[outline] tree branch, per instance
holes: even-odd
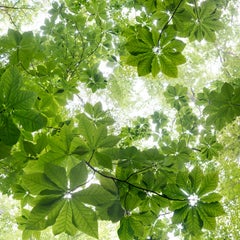
[[[6,9],[11,10],[33,10],[33,8],[27,7],[20,7],[10,6],[0,5],[0,9],[3,10],[8,10]]]
[[[95,169],[89,162],[85,161],[86,165],[95,173],[97,173],[103,177],[113,180],[114,182],[118,182],[126,184],[131,187],[138,189],[144,192],[151,193],[158,196],[169,200],[174,200],[183,201],[185,200],[177,199],[173,199],[164,194],[159,193],[153,190],[142,187],[129,182],[129,181],[121,179],[120,179],[116,177],[111,176],[104,173],[99,170]]]
[[[167,28],[169,23],[170,23],[177,11],[180,6],[184,0],[180,0],[177,6],[173,12],[171,16],[168,20],[163,27],[159,36],[158,43],[160,41],[162,34],[166,28]]]

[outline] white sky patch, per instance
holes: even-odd
[[[182,239],[178,236],[176,236],[175,237],[174,232],[169,232],[167,235],[169,239],[170,240],[180,240]]]
[[[103,76],[107,78],[108,77],[112,74],[114,69],[113,68],[109,66],[107,61],[103,61],[103,59],[100,63],[99,67],[98,67],[101,72],[102,72]]]
[[[45,11],[43,12],[39,12],[37,16],[33,20],[33,24],[30,25],[28,24],[22,26],[21,29],[23,32],[30,31],[35,31],[39,30],[40,26],[43,26],[44,24],[45,19],[49,16],[48,15]]]
[[[219,74],[221,70],[221,66],[222,66],[220,58],[217,58],[213,60],[208,62],[207,67],[208,68],[206,68],[208,72],[214,75],[218,75]]]

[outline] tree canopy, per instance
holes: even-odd
[[[170,233],[180,239],[238,239],[240,235],[239,217],[240,111],[239,32],[238,0],[137,0],[133,1],[101,0],[52,1],[43,26],[31,31],[23,31],[27,19],[34,19],[33,15],[48,6],[40,6],[34,1],[6,1],[0,5],[0,12],[10,28],[0,39],[0,192],[20,201],[20,214],[16,219],[19,228],[22,232],[22,239],[41,239],[41,233],[50,228],[54,235],[69,236],[75,239],[83,233],[94,239],[99,239],[99,224],[105,220],[117,225],[116,234],[120,240],[170,239]]]

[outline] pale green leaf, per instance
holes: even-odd
[[[104,189],[101,185],[95,184],[91,184],[88,188],[81,190],[81,191],[74,194],[74,198],[77,199],[82,202],[95,206],[99,206],[103,205],[107,203],[112,203],[110,202],[116,199],[116,197],[109,192]]]
[[[66,170],[63,168],[59,166],[55,165],[51,163],[45,163],[44,170],[44,172],[50,180],[54,183],[60,188],[63,190],[66,190],[67,188],[67,183]]]
[[[88,176],[88,171],[86,165],[84,161],[81,161],[81,162],[71,169],[70,172],[69,176],[70,178],[70,186],[71,190],[72,190],[85,183],[86,183]]]
[[[73,221],[73,211],[71,203],[69,201],[65,201],[65,202],[57,218],[55,223],[52,228],[53,230],[54,235],[56,235],[62,233],[66,233],[72,236],[73,236],[76,234],[77,230],[72,221]]]
[[[73,221],[75,226],[81,231],[93,237],[98,239],[98,225],[96,213],[90,208],[83,205],[79,200],[74,197],[73,198],[71,201],[71,203],[73,214]]]
[[[45,174],[39,173],[34,173],[32,174],[24,175],[22,182],[23,186],[27,189],[33,194],[39,194],[41,191],[46,190],[60,190],[54,183],[49,180]]]

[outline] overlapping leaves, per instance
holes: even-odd
[[[88,175],[86,164],[82,161],[70,170],[70,171],[68,176],[65,168],[49,163],[45,163],[44,169],[44,173],[38,173],[28,174],[23,177],[22,184],[24,188],[28,190],[31,195],[35,196],[33,207],[27,220],[25,228],[27,230],[42,230],[49,226],[53,226],[53,233],[56,235],[63,232],[73,235],[79,230],[87,234],[96,238],[98,237],[97,217],[96,214],[91,207],[88,207],[84,204],[88,204],[96,206],[100,206],[104,204],[110,203],[115,200],[116,197],[99,185],[95,184],[90,185],[87,189],[80,188],[85,185],[87,181]]]
[[[214,230],[216,223],[215,217],[222,215],[225,212],[219,202],[221,197],[218,193],[214,192],[216,190],[218,183],[218,173],[214,172],[203,174],[199,167],[195,167],[190,173],[186,172],[178,172],[176,180],[176,184],[172,184],[167,186],[164,192],[165,194],[173,199],[176,200],[172,202],[171,209],[174,213],[172,220],[175,223],[182,223],[185,229],[193,235],[197,235],[201,233],[201,229],[204,228],[210,230]]]
[[[127,62],[130,65],[137,66],[138,74],[140,76],[144,76],[150,73],[154,76],[161,72],[170,77],[177,77],[178,71],[176,66],[185,63],[185,58],[181,53],[186,45],[180,40],[176,39],[176,32],[172,27],[168,27],[168,29],[161,34],[157,30],[153,29],[151,31],[146,27],[139,27],[137,33],[137,38],[131,37],[126,44],[126,48],[131,55],[128,57]]]
[[[46,125],[47,119],[44,115],[33,108],[36,98],[37,98],[35,93],[31,91],[25,90],[21,90],[22,86],[22,78],[18,71],[18,69],[13,67],[6,70],[4,74],[2,75],[0,83],[1,92],[0,95],[0,138],[5,144],[10,145],[14,145],[18,141],[20,134],[20,130],[16,123],[18,123],[24,130],[32,132],[42,128]]]
[[[215,90],[210,92],[208,96],[208,105],[204,108],[204,113],[208,114],[207,120],[207,124],[215,126],[217,130],[219,130],[223,128],[226,124],[232,122],[236,117],[240,115],[240,89],[239,87],[235,88],[230,84],[228,83],[224,83],[222,87],[220,92],[216,91]]]
[[[200,6],[197,5],[197,1],[194,1],[194,4],[184,4],[177,12],[173,18],[173,22],[179,32],[180,36],[188,37],[190,41],[196,40],[200,41],[204,39],[210,42],[215,42],[216,38],[215,32],[223,28],[223,24],[220,21],[221,12],[217,8],[215,2],[210,0],[211,1],[206,1],[202,2]]]

